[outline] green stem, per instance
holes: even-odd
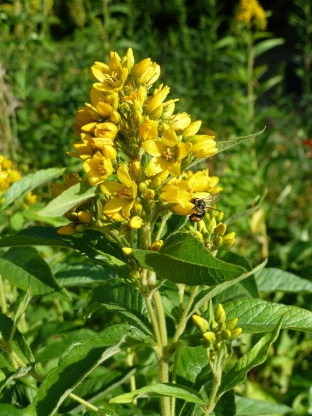
[[[7,306],[5,296],[4,289],[4,285],[3,280],[1,274],[0,276],[0,291],[1,309],[2,313],[5,314],[7,313]]]
[[[181,317],[183,312],[183,303],[184,297],[185,285],[183,284],[178,284],[179,298],[179,317]]]
[[[179,357],[180,349],[178,349],[175,354],[174,357],[174,359],[172,371],[172,383],[176,383],[177,368],[178,362]],[[172,416],[176,415],[175,414],[175,411],[176,399],[174,396],[172,399]]]
[[[183,313],[180,320],[174,336],[169,350],[169,354],[172,354],[176,349],[178,345],[178,341],[185,329],[187,321],[187,316],[192,305],[195,297],[199,288],[199,286],[194,286],[194,287],[191,293],[189,300]]]
[[[171,212],[167,212],[167,214],[165,214],[162,218],[162,219],[159,229],[157,233],[156,240],[159,240],[160,239],[164,228],[168,219],[171,215],[172,214]]]
[[[207,405],[203,408],[204,412],[203,415],[209,415],[213,410],[216,404],[215,402],[216,400],[217,393],[221,383],[221,376],[217,375],[219,374],[214,374],[213,377],[213,385],[209,398]]]

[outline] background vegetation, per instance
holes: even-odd
[[[224,211],[231,231],[236,231],[236,245],[232,251],[244,255],[254,265],[267,256],[271,267],[277,267],[311,281],[312,180],[311,173],[312,141],[312,82],[312,6],[306,0],[294,0],[281,7],[282,1],[267,2],[272,9],[267,11],[268,29],[241,24],[235,19],[237,2],[210,0],[182,0],[143,2],[139,0],[110,1],[106,0],[13,0],[0,3],[0,30],[0,153],[15,162],[21,172],[25,173],[44,168],[67,166],[68,171],[80,170],[80,165],[66,155],[76,137],[71,127],[77,108],[87,102],[91,83],[89,68],[95,61],[107,62],[110,49],[122,55],[129,46],[133,48],[137,61],[148,56],[161,65],[162,73],[161,80],[172,88],[170,98],[180,97],[179,107],[196,119],[203,120],[203,132],[216,135],[218,141],[251,134],[266,127],[265,132],[256,139],[220,155],[207,165],[212,175],[218,175],[223,189],[218,208]],[[247,396],[286,404],[292,407],[296,415],[306,415],[311,407],[311,360],[312,340],[310,335],[285,331],[275,346],[271,359],[252,373],[244,388]],[[46,334],[38,333],[33,339],[34,347],[41,349],[40,339],[54,335],[56,322],[63,318],[62,339],[67,346],[78,336],[86,337],[108,324],[101,314],[82,330],[82,321],[77,322],[76,332],[67,332],[65,322],[81,316],[80,303],[89,290],[83,286],[75,289],[77,303],[60,311],[56,309],[50,315],[48,301],[42,301],[40,308],[41,319],[51,323],[51,327]],[[4,234],[12,234],[35,221],[34,210],[50,197],[44,189],[38,197],[39,201],[29,213],[21,204],[5,214],[11,221],[2,216],[1,228]],[[267,294],[269,300],[295,305],[311,310],[312,292],[289,293],[285,291]],[[22,406],[31,400],[31,390],[21,383],[5,393],[19,399]],[[44,254],[57,272],[64,255],[46,250]],[[25,331],[34,330],[39,311],[34,309],[29,316]],[[150,357],[140,357],[142,368]],[[78,259],[72,253],[67,258],[74,263]],[[243,211],[246,215],[235,218],[235,214]],[[63,409],[71,409],[70,402]],[[13,301],[19,299],[15,292]]]

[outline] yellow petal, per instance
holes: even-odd
[[[185,158],[190,152],[192,149],[192,144],[187,142],[188,143],[179,143],[178,147],[179,149],[179,153],[178,158],[181,159]]]
[[[166,146],[160,141],[152,140],[147,140],[142,143],[142,145],[143,147],[147,153],[153,156],[159,156],[166,150]]]
[[[178,144],[178,139],[176,134],[174,130],[170,128],[169,128],[163,132],[162,137],[162,143],[167,147],[171,148]]]
[[[104,183],[100,185],[101,191],[106,195],[115,195],[119,193],[124,187],[123,185],[118,182],[114,181],[105,181]]]
[[[166,170],[167,170],[168,162],[161,156],[157,156],[159,157],[153,157],[150,161],[146,169],[147,174],[150,175],[154,175]]]
[[[132,188],[132,181],[128,171],[126,167],[127,166],[123,164],[121,165],[120,165],[117,171],[117,175],[120,182],[124,184],[128,188]]]
[[[173,161],[173,160],[168,163],[167,168],[169,172],[172,176],[179,177],[180,175],[181,160],[177,159],[179,160]]]

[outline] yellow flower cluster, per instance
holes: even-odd
[[[16,182],[21,179],[21,174],[18,170],[14,169],[12,169],[12,161],[11,161],[0,154],[0,196],[9,188],[12,183]]]
[[[267,26],[267,20],[265,10],[261,6],[257,0],[240,0],[238,11],[236,15],[236,21],[241,22],[250,23],[253,18],[254,20],[254,24],[258,29],[265,30]]]
[[[121,235],[132,229],[139,229],[144,222],[152,222],[167,209],[180,215],[189,215],[195,210],[194,198],[207,198],[211,193],[219,192],[216,187],[217,179],[209,177],[208,170],[194,174],[186,171],[195,158],[207,158],[217,153],[217,146],[213,136],[197,134],[201,126],[201,121],[192,122],[190,116],[184,112],[174,113],[176,99],[166,100],[170,91],[169,87],[162,84],[151,93],[151,87],[160,77],[160,66],[147,58],[135,64],[132,50],[128,49],[124,57],[120,57],[116,52],[111,52],[109,65],[98,61],[91,68],[91,76],[95,81],[90,92],[90,102],[79,108],[74,126],[79,140],[72,145],[74,150],[68,154],[83,161],[83,169],[91,186],[98,186],[101,197],[101,221],[123,221]],[[70,185],[51,185],[52,195],[56,196]],[[98,223],[98,219],[93,216],[90,222],[92,227],[93,220]],[[77,175],[75,181],[82,181]],[[75,223],[72,229],[78,231]]]

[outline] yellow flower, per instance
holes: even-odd
[[[37,195],[32,194],[31,190],[30,192],[27,193],[25,197],[25,202],[30,205],[32,205],[36,203],[37,201]]]
[[[129,228],[132,229],[137,229],[141,228],[143,222],[142,218],[138,216],[133,216],[135,217],[132,217],[128,224]]]
[[[100,123],[96,124],[94,131],[95,136],[112,140],[115,138],[118,132],[118,128],[117,127],[114,123],[108,122],[103,122],[105,123]]]
[[[85,160],[91,157],[93,153],[92,141],[92,137],[89,134],[81,133],[81,136],[82,142],[77,142],[72,144],[73,148],[74,148],[75,152],[67,152],[70,156],[78,158]]]
[[[112,214],[118,213],[121,211],[124,217],[128,218],[137,196],[137,185],[131,178],[125,165],[123,164],[119,166],[117,171],[117,175],[120,182],[112,181],[106,181],[101,185],[101,189],[104,194],[114,197],[106,203],[103,209],[104,215],[109,216]]]
[[[114,170],[110,159],[103,156],[100,152],[96,152],[94,156],[88,159],[84,162],[83,167],[84,171],[88,173],[88,179],[89,183],[93,186],[102,183],[108,177],[112,174]]]
[[[154,83],[155,82],[156,82],[160,75],[160,66],[155,63],[151,62],[151,58],[146,58],[138,63],[132,68],[131,75],[132,77],[139,78],[138,80],[141,84],[145,84],[146,87],[148,87]]]
[[[193,192],[192,186],[190,187],[189,183],[181,178],[176,179],[172,178],[162,189],[162,193],[160,195],[161,199],[170,203],[173,204],[170,209],[175,213],[181,215],[189,215],[193,213],[195,206],[191,201],[197,198],[203,199],[209,196],[210,194],[206,192]]]
[[[163,103],[170,91],[170,88],[167,86],[163,87],[163,84],[161,84],[158,89],[156,89],[146,108],[146,113],[149,114],[151,113]]]
[[[218,150],[216,146],[217,146],[213,136],[203,135],[197,135],[192,138],[193,139],[188,139],[193,143],[192,152],[193,156],[197,158],[207,158],[212,156],[217,153]]]
[[[203,121],[199,120],[192,123],[186,128],[183,130],[182,135],[183,139],[186,139],[195,136],[196,134],[199,130],[201,126],[202,122]]]
[[[144,123],[139,127],[139,133],[142,139],[145,140],[150,140],[156,138],[158,135],[158,122],[154,120],[145,119]]]
[[[267,25],[267,20],[266,16],[265,11],[261,6],[257,0],[240,0],[238,11],[235,17],[238,22],[244,22],[248,24],[254,16],[255,22],[255,26],[262,30],[265,30]]]
[[[142,107],[147,97],[147,89],[141,85],[140,85],[138,89],[130,94],[122,98],[122,101],[131,103],[135,104],[134,103],[136,100],[141,106]]]
[[[208,192],[211,194],[219,193],[223,189],[217,186],[219,179],[217,176],[210,177],[208,169],[197,171],[195,174],[191,171],[184,172],[183,176],[193,190],[193,192]]]
[[[63,184],[49,183],[48,186],[50,192],[53,198],[57,197],[59,195],[63,192],[68,189],[75,184],[81,182],[82,180],[76,172],[74,172],[68,175],[64,173],[63,176],[63,180],[64,178],[65,185]]]
[[[161,141],[153,140],[147,140],[143,142],[143,146],[146,152],[154,157],[150,161],[146,169],[147,174],[154,175],[167,170],[172,176],[180,177],[181,160],[186,157],[192,148],[192,144],[179,142],[176,134],[173,129],[169,128],[163,132]]]
[[[183,130],[187,128],[190,124],[191,123],[191,119],[189,115],[187,113],[183,112],[181,113],[179,113],[171,117],[171,119],[169,122],[170,127],[174,130],[177,131]]]
[[[111,52],[110,57],[110,61],[109,66],[103,63],[99,62],[95,62],[91,69],[91,74],[94,79],[99,82],[92,84],[94,88],[100,91],[106,92],[115,91],[120,91],[123,87],[128,75],[128,69],[126,66],[122,66],[120,56],[115,52]]]

